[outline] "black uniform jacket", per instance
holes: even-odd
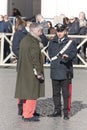
[[[73,75],[73,63],[72,65],[73,60],[75,57],[77,53],[77,50],[75,41],[72,41],[72,42],[68,48],[64,53],[65,54],[66,54],[70,57],[68,58],[63,58],[60,56],[55,60],[51,61],[51,78],[55,80],[61,80],[68,79],[72,79]],[[50,41],[48,49],[49,57],[51,58],[57,55],[63,48],[63,47],[68,43],[69,39],[66,35],[64,38],[61,42],[62,43],[58,43],[58,37],[56,36],[51,40],[53,41]]]

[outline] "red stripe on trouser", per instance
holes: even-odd
[[[24,104],[23,102],[23,117],[25,118],[29,118],[33,117],[34,112],[36,108],[36,100],[26,100]]]
[[[69,112],[71,108],[71,104],[72,92],[72,84],[69,84],[69,92],[68,105],[68,110]]]

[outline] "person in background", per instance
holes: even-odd
[[[50,56],[51,62],[51,68],[50,66],[51,72],[52,85],[53,91],[53,97],[54,107],[54,111],[53,113],[48,115],[50,117],[60,117],[62,116],[62,112],[60,111],[62,111],[61,96],[61,92],[62,90],[63,100],[63,109],[64,117],[62,117],[66,120],[68,120],[69,119],[68,106],[69,88],[68,90],[69,82],[73,77],[73,66],[72,62],[76,55],[77,51],[75,42],[71,40],[71,42],[67,35],[67,30],[65,25],[60,23],[56,25],[57,34],[56,35],[50,42],[48,48],[49,58]],[[65,47],[66,49],[61,53],[59,52]],[[66,48],[66,47],[69,42],[70,42],[70,45]],[[54,58],[56,55],[57,57],[55,60]],[[52,60],[53,58],[54,60]]]
[[[17,16],[16,19],[15,28],[15,32],[21,25],[24,26],[25,26],[26,23],[24,19],[19,16]]]
[[[8,15],[4,15],[4,23],[5,21],[4,26],[4,32],[7,33],[12,33],[12,24],[9,19]]]
[[[27,32],[30,32],[30,29],[29,28],[32,23],[31,21],[27,20],[25,26],[25,30],[26,28]]]
[[[3,15],[0,15],[0,33],[3,33],[4,31],[4,19]]]
[[[79,26],[79,22],[78,18],[77,18],[73,16],[71,16],[69,20],[71,22],[69,24],[68,35],[78,35],[79,33],[80,27]],[[76,43],[78,44],[78,40]]]
[[[17,16],[22,16],[20,11],[16,8],[13,8],[12,12],[12,16],[16,17]]]
[[[51,21],[47,21],[48,25],[48,34],[56,34],[56,29],[52,26],[52,22]]]
[[[41,14],[37,14],[39,15],[36,15],[36,22],[40,24],[42,26],[43,30],[42,29],[42,34],[40,35],[41,41],[42,42],[44,47],[47,45],[48,41],[47,36],[46,38],[46,34],[48,34],[48,24],[46,20],[45,20]]]
[[[40,24],[43,28],[43,33],[44,35],[48,34],[48,24],[46,20],[45,20],[41,14],[37,14],[36,17],[36,22],[39,23],[40,23]]]
[[[13,39],[12,44],[13,42],[12,46],[12,50],[16,57],[17,62],[17,66],[16,70],[18,68],[18,64],[19,54],[20,43],[23,38],[28,34],[27,30],[25,28],[25,21],[24,20],[22,21],[21,19],[21,22],[17,22],[20,24],[17,24],[15,32],[13,36]],[[18,115],[22,115],[23,109],[23,100],[18,99]]]
[[[79,15],[79,23],[80,29],[79,34],[82,35],[86,35],[87,33],[87,23],[86,16],[84,12],[80,12]],[[86,59],[86,54],[87,42],[82,46],[81,47],[79,50],[79,52],[81,56],[85,61]],[[83,38],[78,39],[81,41],[79,42],[83,41]],[[80,62],[80,61],[79,60],[79,62]]]
[[[36,17],[36,23],[39,23],[41,25],[43,29],[42,30],[42,34],[40,35],[41,41],[41,42],[43,45],[43,47],[47,46],[48,42],[48,37],[47,39],[46,34],[48,34],[48,24],[46,20],[45,20],[41,14],[37,14]],[[43,62],[45,63],[46,62],[46,58],[43,54]]]
[[[7,15],[5,15],[4,18],[4,33],[12,33],[12,24],[9,19]],[[6,39],[4,42],[4,58],[5,58],[9,55],[11,51],[10,50],[10,46],[8,42],[7,41]],[[10,41],[11,36],[7,36],[7,37]],[[11,62],[10,58],[7,62],[8,63],[10,63]]]
[[[79,22],[80,30],[79,34],[83,35],[87,33],[87,22],[86,17],[84,12],[80,12],[79,15]]]
[[[63,19],[63,23],[66,27],[68,32],[70,21],[68,17],[64,17]]]
[[[12,50],[14,53],[17,59],[19,58],[19,48],[21,40],[26,36],[28,32],[27,31],[25,28],[24,21],[22,25],[22,23],[20,24],[18,24],[20,25],[16,27],[16,30],[13,36],[13,39]]]
[[[4,16],[0,15],[0,33],[11,33],[12,32],[12,28],[11,24],[8,19],[8,16],[6,15]],[[9,44],[5,38],[4,41],[4,54],[3,55],[5,59],[10,53],[10,48]],[[5,62],[10,63],[10,59]],[[5,36],[8,37],[9,40],[11,36]]]
[[[69,20],[70,20],[70,23],[68,27],[68,32],[67,30],[68,34],[69,35],[79,35],[80,28],[79,23],[79,22],[78,18],[77,18],[73,16],[71,16]],[[80,42],[80,40],[78,38],[72,38],[75,42],[77,46]],[[78,64],[78,60],[79,62],[78,57],[76,57],[73,62],[75,63],[73,64]]]
[[[16,83],[15,98],[17,98],[23,100],[23,108],[22,119],[25,121],[39,121],[39,117],[34,115],[34,112],[36,108],[36,100],[40,97],[44,96],[44,85],[43,63],[41,52],[39,44],[40,40],[39,36],[40,36],[42,32],[42,28],[40,24],[34,23],[33,22],[30,26],[30,33],[22,39],[22,40],[20,44],[19,55],[18,66],[17,79]]]

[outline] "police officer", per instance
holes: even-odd
[[[52,81],[53,95],[54,108],[54,112],[51,114],[47,116],[52,117],[60,117],[62,116],[61,107],[62,106],[61,103],[61,92],[62,90],[63,100],[63,109],[64,117],[62,117],[66,120],[70,119],[69,118],[68,111],[68,104],[69,90],[68,88],[70,79],[74,78],[73,77],[73,67],[72,62],[75,57],[77,52],[76,45],[74,41],[71,41],[71,42],[68,47],[67,45],[70,41],[70,40],[67,35],[67,33],[66,26],[64,24],[60,24],[60,23],[56,25],[56,28],[57,32],[55,37],[50,41],[48,49],[49,56],[51,59],[51,77]],[[54,57],[59,53],[60,53],[61,50],[65,50],[60,54],[59,55],[56,59]],[[65,47],[66,49],[63,48]]]

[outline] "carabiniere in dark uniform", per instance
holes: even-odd
[[[54,110],[54,112],[50,115],[49,116],[51,117],[62,116],[61,109],[61,92],[62,90],[63,100],[63,107],[64,119],[69,119],[68,114],[68,105],[69,89],[68,91],[69,82],[73,77],[73,59],[75,58],[77,51],[76,47],[76,43],[73,41],[72,41],[69,47],[65,50],[63,54],[57,57],[59,58],[56,59],[51,61],[51,66],[50,68],[51,72],[50,76],[51,75],[53,91]],[[57,35],[50,41],[48,49],[49,56],[51,59],[59,53],[69,41],[70,40],[67,35],[66,28],[64,25],[60,24],[58,24],[57,27]],[[60,37],[62,38],[59,38]]]

